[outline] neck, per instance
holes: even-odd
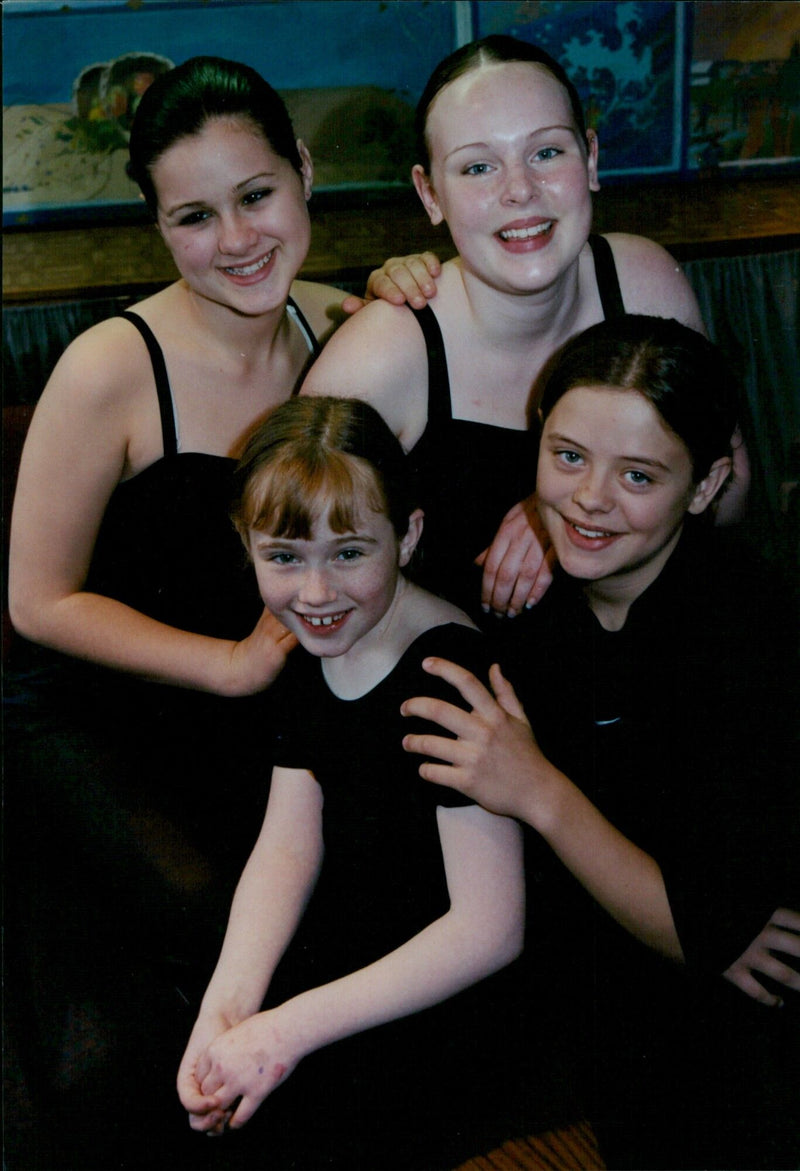
[[[233,309],[197,294],[183,281],[189,313],[200,329],[227,350],[247,359],[254,356],[264,357],[289,328],[285,302],[264,313],[252,316],[238,313]]]
[[[354,699],[366,694],[392,670],[408,645],[406,634],[408,625],[406,621],[409,599],[415,588],[399,573],[396,586],[391,603],[381,619],[346,652],[334,658],[325,658],[322,662],[323,676],[334,694],[343,699]]]
[[[618,632],[625,624],[631,606],[659,576],[677,546],[682,530],[682,524],[662,549],[652,558],[640,565],[600,580],[589,582],[582,588],[590,608],[604,629]]]
[[[497,289],[485,282],[458,262],[464,292],[474,326],[490,343],[540,349],[552,340],[556,346],[572,335],[577,324],[581,306],[578,259],[549,286],[526,293],[513,293]]]

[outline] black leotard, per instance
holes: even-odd
[[[452,599],[475,618],[480,618],[480,570],[473,565],[474,558],[492,542],[503,516],[515,504],[531,495],[535,488],[538,430],[519,430],[454,417],[445,346],[435,312],[428,306],[414,312],[425,337],[429,368],[428,419],[425,430],[409,455],[417,489],[417,502],[425,513],[425,530],[413,573],[426,588]],[[593,235],[589,238],[604,316],[608,318],[624,312],[613,255],[605,237]]]
[[[86,589],[118,600],[151,617],[177,628],[216,637],[240,639],[251,631],[262,609],[252,568],[229,518],[230,496],[235,459],[199,452],[181,452],[172,394],[163,353],[147,323],[138,314],[126,312],[120,315],[137,327],[151,355],[162,426],[163,455],[160,459],[116,488],[108,504],[95,547]],[[317,342],[296,305],[290,301],[289,310],[304,334],[311,354],[319,352]]]

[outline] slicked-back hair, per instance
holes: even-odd
[[[489,64],[524,62],[544,67],[565,90],[568,96],[579,141],[589,150],[584,114],[578,92],[561,65],[545,51],[537,46],[507,35],[491,35],[463,46],[438,63],[431,75],[416,107],[415,122],[417,161],[421,163],[426,173],[430,174],[430,153],[427,135],[427,123],[430,109],[439,93],[449,84],[467,73]]]
[[[235,117],[247,122],[264,137],[275,154],[286,159],[300,175],[302,164],[291,120],[282,98],[255,70],[244,64],[213,56],[197,56],[159,76],[144,93],[135,114],[130,134],[128,174],[139,186],[151,213],[157,214],[157,196],[152,179],[152,167],[175,142],[201,132],[208,121],[216,118]]]

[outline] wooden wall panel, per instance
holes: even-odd
[[[786,176],[775,179],[749,179],[681,184],[608,187],[595,198],[595,225],[598,231],[626,230],[656,239],[681,259],[723,252],[731,253],[797,246],[800,242],[800,176]],[[3,295],[10,302],[77,297],[147,289],[174,279],[176,273],[170,257],[155,228],[144,224],[121,224],[81,228],[8,230],[3,241]],[[316,280],[359,279],[387,257],[430,248],[445,257],[453,254],[447,230],[431,228],[415,196],[400,194],[395,198],[380,197],[362,207],[342,204],[335,196],[320,201],[313,209],[312,247],[302,275]]]

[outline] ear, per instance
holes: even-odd
[[[431,223],[435,226],[443,222],[443,216],[434,190],[429,177],[420,164],[415,164],[412,168],[412,180],[418,195],[422,202],[429,216]]]
[[[732,466],[732,459],[726,456],[715,461],[705,478],[696,485],[693,498],[688,508],[688,512],[694,515],[698,515],[705,511],[719,492],[730,474]]]
[[[421,509],[417,509],[409,516],[409,523],[407,532],[400,542],[399,555],[399,567],[404,568],[410,561],[422,535],[424,514]]]
[[[588,156],[588,163],[589,187],[592,192],[597,192],[601,189],[598,176],[599,142],[596,132],[591,129],[587,129],[587,138],[589,151]]]
[[[307,147],[301,139],[297,139],[296,143],[301,162],[301,175],[303,182],[304,195],[307,202],[312,194],[313,178],[313,163]]]

